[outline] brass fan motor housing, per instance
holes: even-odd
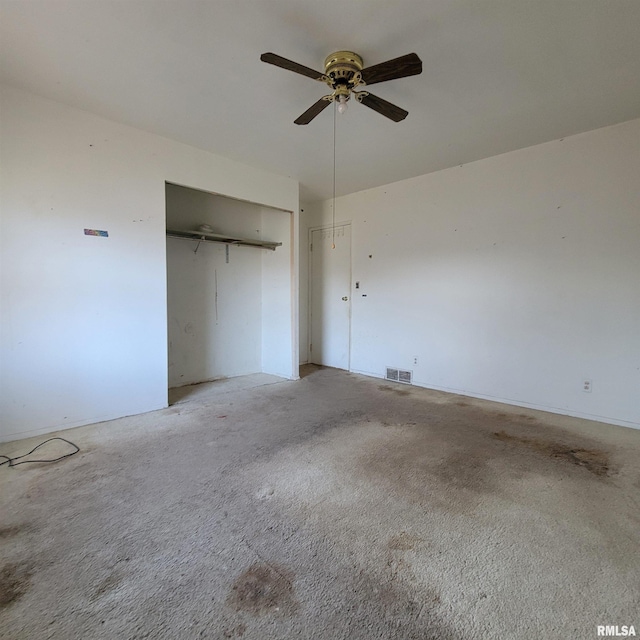
[[[350,51],[340,51],[330,54],[325,60],[325,75],[328,79],[330,85],[335,89],[345,85],[349,90],[356,86],[363,84],[361,73],[363,66],[363,59],[357,54]]]

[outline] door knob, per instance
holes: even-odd
[[[347,296],[343,296],[342,299],[343,301],[347,301],[348,299],[348,297]]]

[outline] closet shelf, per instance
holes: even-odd
[[[282,242],[275,242],[263,240],[253,240],[234,237],[223,234],[218,234],[199,231],[191,231],[171,230],[167,229],[166,234],[169,237],[186,239],[199,241],[223,243],[229,245],[249,246],[267,249],[275,251],[276,247],[281,246]]]

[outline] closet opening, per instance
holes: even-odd
[[[166,214],[168,356],[169,389],[219,379],[259,373],[267,373],[286,378],[295,378],[293,367],[293,273],[292,212],[266,206],[167,182],[165,186]]]

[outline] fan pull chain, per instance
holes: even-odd
[[[332,249],[335,249],[335,210],[336,188],[336,121],[337,107],[334,99],[333,104],[333,178],[333,195],[332,218]]]

